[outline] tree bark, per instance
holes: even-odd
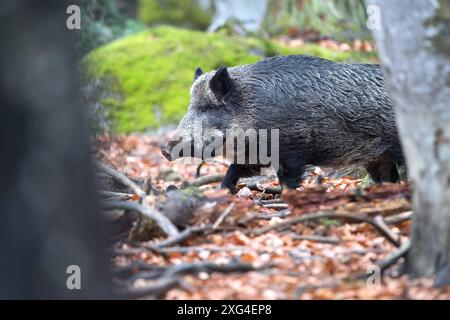
[[[0,239],[0,299],[44,299],[107,298],[112,297],[111,278],[108,271],[107,240],[100,217],[89,153],[88,140],[76,72],[78,58],[74,49],[74,39],[77,31],[66,28],[67,8],[72,1],[36,1],[14,0],[0,3]],[[79,282],[69,280],[70,275],[79,276]],[[73,266],[78,267],[81,272],[77,274]],[[81,285],[72,288],[73,283]]]
[[[445,0],[369,0],[367,5],[378,5],[381,13],[381,28],[372,30],[378,46],[380,58],[384,67],[385,77],[390,87],[392,99],[395,105],[399,131],[407,164],[408,172],[413,188],[413,207],[415,212],[411,237],[412,246],[406,261],[407,270],[413,276],[436,276],[436,285],[450,284],[450,41],[448,35],[450,27],[450,3]]]

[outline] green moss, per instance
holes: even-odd
[[[204,9],[199,5],[197,0],[139,0],[138,7],[138,19],[147,24],[169,23],[168,24],[202,29],[206,29],[210,25],[212,14]]]
[[[313,45],[308,45],[298,49],[288,48],[270,42],[253,38],[242,38],[229,36],[221,33],[207,33],[164,26],[160,26],[137,34],[122,38],[96,49],[83,59],[88,81],[109,79],[111,94],[99,99],[102,105],[108,109],[108,116],[112,118],[113,131],[120,132],[142,131],[149,127],[155,128],[164,123],[176,123],[186,111],[189,101],[189,89],[192,83],[195,68],[200,65],[206,72],[222,65],[232,66],[256,62],[265,56],[300,53],[314,55],[338,61],[350,60],[367,61],[367,56],[353,56],[348,52],[336,52]]]

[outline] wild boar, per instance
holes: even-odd
[[[236,156],[231,156],[232,163],[221,186],[233,190],[240,177],[253,175],[264,165],[259,159],[253,162],[249,161],[249,147],[256,145],[258,152],[263,146],[259,138],[264,130],[278,132],[262,142],[268,144],[263,150],[271,150],[269,157],[273,159],[277,157],[277,174],[282,185],[292,188],[298,187],[307,164],[328,167],[363,165],[375,182],[400,180],[396,166],[404,161],[396,125],[394,110],[380,66],[375,64],[357,64],[337,63],[320,58],[302,55],[294,55],[268,58],[257,63],[228,68],[223,67],[205,74],[199,67],[196,71],[190,93],[190,106],[178,126],[177,137],[183,136],[182,140],[174,139],[161,149],[163,153],[170,161],[179,157],[195,156],[201,158],[224,154],[226,150],[204,153],[211,142],[210,138],[198,134],[195,123],[201,123],[201,128],[221,134],[224,140],[217,144],[224,146],[231,131],[252,129],[257,135],[256,140],[246,138],[245,150],[237,150],[245,156],[245,161],[236,161]],[[175,146],[184,144],[183,151],[174,152]],[[275,155],[272,148],[275,142],[278,147]]]

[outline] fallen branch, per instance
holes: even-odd
[[[277,224],[267,226],[257,229],[252,232],[255,235],[259,235],[272,230],[286,229],[292,225],[303,222],[308,221],[320,219],[338,219],[350,222],[363,223],[367,223],[371,225],[380,233],[388,239],[392,243],[397,246],[397,241],[393,241],[391,234],[387,234],[385,229],[372,219],[366,216],[350,214],[340,214],[330,211],[325,212],[321,212],[306,214],[301,215],[284,221]]]
[[[255,201],[255,202],[261,205],[274,204],[285,204],[285,203],[281,198],[277,198],[277,199],[264,200],[260,199],[261,200]]]
[[[117,298],[122,299],[136,299],[145,297],[150,296],[154,296],[158,297],[162,296],[167,293],[171,289],[177,287],[181,285],[181,280],[177,277],[172,277],[168,278],[164,278],[156,281],[152,285],[140,287],[131,287],[116,289],[115,292]]]
[[[193,180],[189,182],[187,181],[183,183],[183,187],[193,186],[194,187],[199,187],[208,184],[212,183],[221,182],[225,176],[225,174],[212,174],[210,175],[204,176]]]
[[[194,235],[202,232],[212,230],[212,226],[210,225],[204,225],[206,226],[201,226],[189,227],[184,230],[177,235],[160,242],[149,246],[145,246],[145,248],[150,249],[156,249],[156,250],[161,248],[170,246],[181,243],[185,241]]]
[[[202,226],[187,228],[181,232],[180,232],[178,236],[172,237],[157,243],[150,245],[146,245],[140,244],[137,248],[123,249],[114,249],[112,252],[113,255],[131,256],[143,253],[153,252],[154,253],[163,254],[163,256],[166,252],[171,252],[171,249],[176,252],[178,247],[170,248],[166,248],[174,245],[179,244],[187,240],[197,233],[213,230],[211,225],[205,225],[207,226]],[[190,248],[189,246],[185,248]]]
[[[376,265],[380,270],[381,274],[382,273],[388,268],[395,264],[398,260],[406,255],[411,247],[411,243],[409,239],[402,243],[402,245],[386,258],[376,263]],[[348,280],[364,280],[371,276],[371,273],[366,272],[362,272],[350,276],[349,275]]]
[[[413,211],[407,211],[405,212],[391,216],[384,218],[385,223],[388,224],[397,224],[411,219],[413,215]]]
[[[218,227],[223,221],[227,215],[231,212],[235,205],[235,203],[231,202],[224,211],[217,219],[213,224],[212,227],[213,230],[217,229]]]
[[[153,250],[149,248],[141,248],[143,247],[139,248],[120,249],[113,249],[111,253],[111,254],[115,256],[133,256],[138,255],[144,253],[154,252],[159,253],[160,250]]]
[[[380,215],[373,217],[373,221],[377,223],[378,227],[383,230],[384,235],[386,236],[391,243],[394,243],[398,248],[401,244],[400,239],[400,237],[392,232],[386,224],[382,216]]]
[[[116,200],[128,200],[134,196],[136,195],[129,193],[116,192],[110,191],[99,190],[98,192],[100,195],[101,196],[107,198],[113,198]]]
[[[115,267],[111,269],[111,274],[116,278],[127,278],[133,274],[138,270],[149,270],[148,267],[152,265],[140,260],[132,260],[131,262],[125,265],[120,265]]]
[[[316,242],[326,243],[333,244],[338,244],[342,241],[339,238],[335,237],[318,236],[314,235],[300,235],[294,234],[292,237],[293,240],[306,240]]]
[[[109,201],[102,201],[102,207],[107,210],[112,209],[116,209],[131,210],[136,211],[148,218],[156,222],[157,225],[170,237],[176,237],[180,235],[180,233],[173,223],[166,217],[158,211],[144,206],[136,202],[128,202],[122,201],[113,200]]]
[[[282,210],[271,213],[267,213],[255,214],[251,216],[247,217],[244,218],[238,221],[239,224],[243,224],[244,225],[251,221],[252,220],[261,219],[266,220],[270,220],[274,218],[284,218],[289,215],[290,215],[291,211],[290,209],[284,209],[286,210]]]
[[[198,262],[183,264],[179,264],[175,265],[165,272],[165,276],[191,273],[206,272],[234,273],[235,272],[246,272],[250,271],[259,270],[266,268],[267,266],[258,268],[248,263],[232,262],[228,264],[219,264],[207,261],[205,262]]]
[[[189,253],[209,252],[213,253],[218,252],[229,252],[238,251],[242,252],[257,251],[262,253],[266,253],[266,250],[260,250],[249,247],[243,246],[232,246],[228,247],[218,246],[180,246],[157,248],[151,248],[139,246],[140,247],[125,249],[116,249],[112,252],[116,255],[129,256],[145,253],[156,253],[160,254],[165,255],[173,253],[180,253],[184,254]],[[131,266],[121,267],[114,270],[114,273],[117,273],[127,271],[132,268],[136,269],[136,267]]]
[[[154,270],[147,270],[136,273],[127,280],[130,281],[134,281],[140,279],[146,279],[169,278],[180,275],[193,274],[201,272],[206,272],[210,273],[215,272],[225,273],[246,272],[260,270],[270,267],[269,265],[258,267],[254,267],[252,264],[236,262],[232,262],[228,264],[219,264],[208,261],[201,261],[203,262],[184,263],[176,264],[162,270],[160,266],[155,266]]]
[[[382,260],[377,263],[378,266],[382,272],[394,264],[402,257],[406,255],[409,250],[411,246],[411,243],[409,239],[408,239],[396,250],[389,256],[387,258]]]
[[[272,204],[263,204],[262,206],[269,209],[286,209],[288,208],[288,204],[282,203],[276,203]]]
[[[280,218],[284,218],[291,214],[291,210],[289,209],[286,209],[278,211],[271,213],[262,213],[258,215],[255,217],[253,218],[260,219],[271,220],[271,219],[276,217]]]
[[[262,188],[258,187],[258,183],[256,182],[251,182],[244,185],[251,190],[253,190],[263,192],[266,194],[281,194],[282,190],[282,188],[280,187],[272,186],[264,188]]]
[[[185,253],[200,252],[205,252],[205,251],[213,253],[218,252],[224,252],[243,251],[247,252],[250,251],[254,251],[255,249],[249,247],[243,246],[230,246],[232,247],[214,246],[207,247],[199,246],[177,246],[175,247],[170,247],[157,249],[159,252],[164,253],[172,253],[177,252],[185,254]]]
[[[101,170],[128,187],[133,190],[133,192],[139,196],[141,198],[145,197],[145,192],[133,181],[125,175],[119,172],[103,163],[99,161],[95,161],[96,166]]]

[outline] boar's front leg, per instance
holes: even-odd
[[[277,172],[277,175],[281,185],[290,189],[296,189],[299,185],[302,179],[302,177],[305,172],[305,166],[302,164],[295,165],[285,164],[281,163]]]
[[[248,177],[253,175],[258,174],[258,166],[247,165],[231,164],[221,184],[221,188],[225,188],[229,189],[231,193],[236,193],[237,189],[236,188],[236,184],[241,177]]]

